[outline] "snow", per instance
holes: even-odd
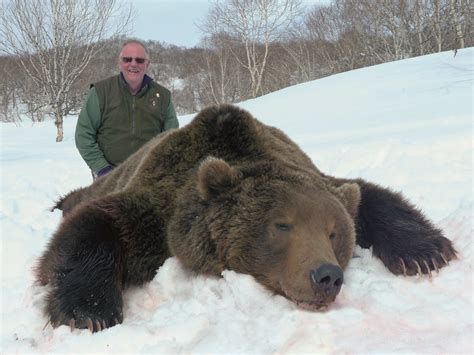
[[[53,330],[47,323],[41,311],[47,289],[34,284],[32,269],[61,220],[61,213],[48,211],[58,196],[91,182],[91,175],[74,147],[75,117],[68,118],[65,123],[65,141],[55,144],[55,128],[51,122],[17,127],[11,124],[1,124],[1,314],[1,353],[235,353],[265,354],[270,353],[473,353],[473,248],[472,239],[473,201],[472,169],[473,135],[473,64],[474,48],[459,50],[455,58],[451,51],[357,70],[294,86],[241,104],[259,119],[282,129],[306,151],[320,169],[329,174],[344,177],[361,177],[400,191],[413,202],[454,242],[460,256],[431,280],[426,277],[393,276],[369,250],[358,248],[345,273],[345,283],[335,303],[325,312],[311,312],[299,309],[285,298],[271,294],[249,276],[226,270],[220,279],[190,273],[174,258],[168,259],[151,282],[141,287],[128,290],[124,296],[124,323],[93,335],[87,330],[70,331],[65,325]],[[192,116],[179,117],[183,126]]]

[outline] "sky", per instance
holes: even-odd
[[[1,175],[0,223],[1,233],[1,309],[0,354],[51,353],[174,353],[315,354],[448,353],[473,354],[473,268],[472,121],[473,64],[474,48],[459,50],[455,58],[451,51],[356,70],[297,85],[238,104],[263,122],[281,129],[300,146],[323,173],[346,178],[363,178],[401,192],[425,214],[452,241],[460,256],[432,278],[393,276],[369,250],[357,247],[344,274],[344,284],[336,300],[325,312],[304,311],[286,299],[268,291],[249,276],[226,270],[220,279],[191,273],[175,258],[170,258],[158,270],[154,279],[141,287],[131,288],[124,293],[124,323],[92,335],[88,330],[70,330],[65,325],[55,329],[48,325],[42,313],[48,288],[35,284],[32,270],[61,221],[61,212],[49,210],[60,195],[91,183],[91,174],[74,146],[74,128],[78,116],[65,118],[65,137],[62,143],[55,143],[56,130],[52,121],[20,125],[0,123],[1,143],[0,157]],[[179,116],[180,126],[189,122],[194,115]]]
[[[207,13],[211,7],[213,2],[208,0],[128,0],[131,1],[136,12],[136,16],[131,35],[143,40],[153,40],[186,47],[192,47],[198,45],[203,35],[200,31],[197,25],[205,19]],[[326,3],[330,0],[304,0],[303,2],[307,7],[320,3]]]
[[[198,44],[203,35],[196,25],[204,19],[210,7],[210,3],[206,0],[195,0],[191,1],[181,0],[131,0],[136,12],[136,16],[133,27],[133,35],[143,40],[153,40],[186,47],[192,47]]]

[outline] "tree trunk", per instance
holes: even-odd
[[[63,127],[63,117],[59,110],[56,110],[55,113],[55,124],[57,128],[57,133],[56,142],[62,142],[64,136]]]
[[[438,52],[442,52],[442,41],[443,35],[441,29],[441,12],[439,0],[435,0],[433,4],[434,4],[434,29],[437,46],[437,50]]]
[[[464,40],[464,35],[459,17],[460,17],[456,2],[456,0],[451,0],[450,4],[451,16],[454,23],[456,35],[457,40],[458,44],[455,49],[463,48],[465,47]]]

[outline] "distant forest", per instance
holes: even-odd
[[[151,62],[148,74],[172,91],[174,104],[180,115],[195,112],[210,104],[238,102],[263,95],[288,86],[320,78],[337,73],[386,62],[452,49],[454,55],[463,48],[473,46],[473,8],[471,0],[335,0],[324,6],[303,7],[299,0],[230,0],[216,2],[202,22],[202,40],[198,46],[190,48],[154,41],[146,41]],[[126,37],[118,31],[112,38],[90,37],[90,42],[82,40],[69,43],[67,37],[41,48],[34,44],[28,48],[14,48],[29,39],[21,39],[17,42],[8,36],[8,31],[17,31],[8,26],[13,20],[7,16],[15,16],[22,9],[5,10],[1,24],[2,48],[5,54],[0,57],[0,121],[12,122],[27,118],[39,122],[50,116],[58,120],[59,115],[76,114],[80,109],[90,84],[117,73],[117,56]],[[84,56],[87,51],[92,52],[87,62],[69,59]],[[61,20],[65,25],[63,32],[72,27],[67,16]],[[69,73],[67,85],[61,85]],[[14,4],[26,1],[12,0]],[[117,1],[109,0],[114,7]]]

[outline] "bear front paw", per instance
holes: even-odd
[[[413,240],[401,247],[383,248],[374,252],[382,261],[389,270],[396,275],[410,276],[427,274],[431,279],[433,271],[439,272],[439,269],[449,264],[449,261],[457,258],[457,253],[452,245],[451,241],[444,237],[440,236],[433,239]]]
[[[121,293],[122,292],[103,289],[99,292],[94,293],[85,289],[77,288],[67,288],[55,287],[48,296],[45,312],[49,317],[49,320],[53,328],[63,325],[69,325],[72,331],[77,328],[82,329],[88,329],[92,332],[96,332],[116,325],[122,323],[123,319],[122,307],[123,303]]]

